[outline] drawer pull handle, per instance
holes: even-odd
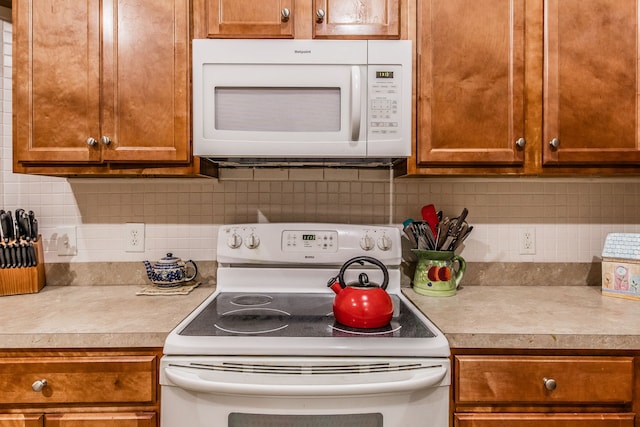
[[[45,379],[41,379],[43,380],[36,380],[32,385],[32,387],[33,391],[38,392],[42,391],[47,385],[47,380]]]
[[[550,391],[552,391],[556,389],[557,385],[556,381],[552,378],[544,378],[543,380],[545,388]]]

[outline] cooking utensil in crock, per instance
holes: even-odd
[[[430,204],[422,207],[421,212],[422,217],[424,221],[428,223],[434,237],[437,233],[436,227],[439,222],[439,218],[434,205]]]
[[[333,311],[336,321],[344,325],[356,328],[379,328],[388,325],[393,315],[393,303],[390,296],[385,290],[389,281],[389,275],[386,266],[380,261],[374,258],[366,256],[358,256],[349,260],[342,266],[338,275],[330,279],[327,285],[336,293],[333,305]],[[351,264],[358,263],[364,266],[364,261],[373,264],[381,269],[383,274],[383,283],[379,285],[369,281],[368,275],[364,272],[359,273],[358,282],[345,284],[344,273]]]

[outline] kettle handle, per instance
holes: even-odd
[[[389,280],[389,276],[387,267],[383,263],[377,259],[371,257],[365,256],[359,256],[351,259],[346,262],[342,267],[338,275],[335,279],[339,281],[341,287],[345,288],[346,286],[344,278],[344,273],[351,264],[356,263],[364,264],[364,261],[368,262],[377,266],[382,270],[384,278],[383,279],[383,283],[379,286],[384,290],[386,290]],[[332,284],[335,280],[331,281]]]
[[[193,280],[196,277],[198,273],[198,269],[196,263],[191,260],[189,260],[184,262],[185,266],[185,274],[186,272],[186,266],[187,264],[191,264],[194,270],[194,272],[192,276],[188,276],[187,278],[186,274],[184,280],[186,282]]]

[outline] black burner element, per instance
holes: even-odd
[[[273,298],[269,295],[253,294],[248,294],[242,295],[236,297],[231,300],[231,304],[242,306],[259,306],[266,305],[272,302]]]
[[[218,321],[213,325],[220,330],[235,335],[258,334],[272,333],[286,328],[290,313],[281,310],[261,307],[257,308],[246,308],[233,310],[226,312],[219,316]]]

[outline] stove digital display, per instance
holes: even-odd
[[[338,251],[338,233],[334,230],[285,230],[282,234],[282,248],[283,252],[298,252],[302,251],[305,253],[332,253]]]

